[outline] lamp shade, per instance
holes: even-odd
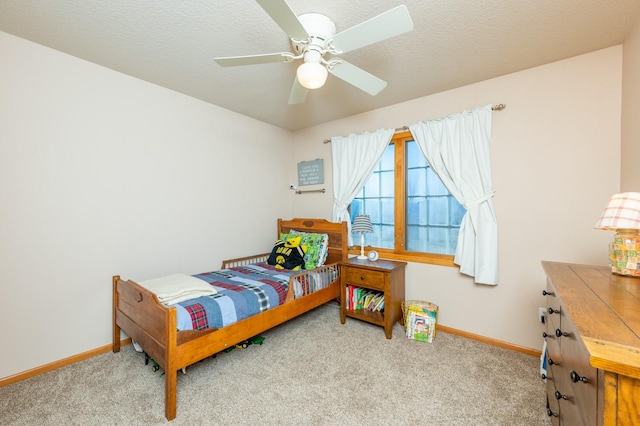
[[[609,247],[609,263],[614,274],[630,276],[640,278],[640,235],[638,231],[640,227],[640,193],[634,192],[614,194],[610,199],[604,211],[594,228],[617,231]]]
[[[361,260],[367,259],[364,253],[364,245],[365,241],[364,233],[373,233],[372,224],[369,215],[358,215],[353,219],[352,229],[352,233],[361,233],[361,250],[360,254],[357,258]]]
[[[640,229],[640,192],[627,192],[612,195],[605,209],[596,223],[594,228],[601,229],[611,230],[624,229]]]
[[[373,231],[372,224],[369,215],[359,215],[354,218],[352,229],[352,232],[357,233],[372,233]]]
[[[298,67],[297,72],[297,79],[302,86],[308,89],[316,89],[321,87],[325,84],[328,74],[326,67],[319,63],[315,62],[305,62]]]

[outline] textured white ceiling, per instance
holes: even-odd
[[[213,61],[213,57],[271,53],[291,50],[287,37],[258,4],[251,0],[0,0],[0,30],[281,127],[294,130],[480,81],[622,43],[640,14],[640,0],[439,0],[287,0],[297,15],[309,12],[323,13],[333,19],[339,32],[401,4],[406,4],[414,22],[414,30],[389,40],[345,54],[344,59],[387,81],[389,85],[378,95],[373,97],[330,75],[325,87],[310,92],[304,105],[287,105],[298,62],[222,68]]]

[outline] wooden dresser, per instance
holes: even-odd
[[[546,329],[547,347],[547,387],[548,413],[554,425],[640,425],[640,279],[612,274],[609,267],[549,262],[541,262],[547,276],[547,287],[544,291],[547,303]]]

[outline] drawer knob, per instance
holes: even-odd
[[[552,381],[552,378],[551,377],[546,375],[547,374],[542,373],[541,376],[542,380],[547,380]]]
[[[588,383],[588,379],[586,377],[582,376],[579,375],[576,371],[572,370],[570,372],[570,378],[572,382],[576,383],[579,381],[583,383]]]
[[[549,365],[559,365],[559,363],[554,361],[553,359],[549,358],[548,357],[548,361]]]
[[[548,334],[545,332],[542,333],[543,338],[552,338],[555,336],[552,334]]]
[[[560,393],[560,392],[556,390],[554,394],[554,395],[557,400],[564,399],[562,400],[567,400],[568,398],[567,396]]]
[[[550,408],[547,408],[547,415],[550,417],[558,417],[558,413],[554,413]]]
[[[549,295],[551,296],[555,296],[555,293],[553,292],[548,292],[545,290],[543,290],[542,293],[543,296]]]
[[[570,334],[566,332],[562,332],[560,329],[556,329],[555,332],[556,337],[563,337],[561,336],[568,337],[569,335]]]
[[[365,276],[363,275],[361,275],[360,278],[361,280],[365,280]]]
[[[552,309],[554,308],[550,307],[548,309],[548,313],[551,314],[555,314],[553,313],[559,314],[560,312],[560,310]]]

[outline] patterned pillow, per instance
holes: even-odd
[[[291,238],[287,240],[277,240],[269,257],[267,263],[281,269],[296,270],[302,269],[305,265],[304,256],[305,254],[304,247],[300,244],[302,239],[298,235],[298,238]]]
[[[290,234],[281,234],[281,240],[284,235],[293,236],[302,236],[302,240],[301,245],[306,246],[305,257],[305,269],[313,269],[323,265],[326,260],[328,252],[328,234],[307,233],[291,229]]]
[[[323,237],[322,249],[321,250],[318,261],[318,266],[321,266],[325,264],[328,254],[329,237],[328,234],[321,234]]]

